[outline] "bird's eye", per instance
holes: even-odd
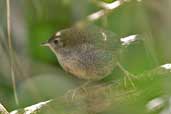
[[[58,38],[57,40],[56,38],[54,41],[55,44],[58,44],[59,42]]]

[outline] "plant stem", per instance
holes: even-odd
[[[7,15],[7,31],[8,45],[9,50],[10,62],[10,67],[12,82],[14,95],[15,101],[18,106],[19,104],[19,102],[16,90],[16,84],[15,75],[15,71],[14,66],[15,68],[14,60],[14,56],[12,44],[12,40],[11,29],[11,19],[10,4],[10,0],[6,0]]]
[[[8,112],[2,104],[0,102],[0,114],[10,114]]]

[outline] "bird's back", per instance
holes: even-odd
[[[115,66],[116,66],[117,56],[116,56],[118,52],[120,44],[119,43],[117,39],[115,39],[115,35],[111,32],[105,30],[94,26],[89,26],[89,27],[78,29],[80,28],[71,28],[64,31],[68,31],[69,32],[65,32],[64,37],[63,35],[66,45],[66,46],[58,58],[60,63],[65,70],[78,77],[83,79],[92,80],[99,80],[105,77],[110,74]],[[68,46],[67,42],[68,43],[70,44]],[[76,44],[74,43],[77,42]]]
[[[115,33],[112,32],[96,26],[92,25],[90,25],[83,27],[79,27],[75,26],[68,29],[64,30],[63,35],[63,39],[67,46],[74,47],[72,46],[80,45],[86,43],[94,45],[95,48],[102,48],[108,50],[115,51],[119,49],[120,49],[121,46],[120,41],[117,37]]]

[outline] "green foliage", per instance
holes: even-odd
[[[117,0],[100,0],[107,3],[111,3]]]
[[[170,106],[168,102],[171,95],[171,90],[170,81],[171,83],[170,71],[160,67],[161,65],[171,62],[170,44],[171,40],[169,36],[171,28],[164,20],[170,21],[165,18],[170,16],[170,14],[166,14],[171,7],[168,7],[170,3],[168,1],[142,0],[142,2],[138,2],[134,0],[125,3],[116,9],[112,11],[107,15],[91,23],[116,33],[119,38],[134,34],[140,34],[140,41],[127,47],[123,47],[121,53],[118,57],[122,66],[137,77],[132,81],[135,83],[136,89],[133,88],[128,80],[125,87],[124,82],[124,74],[120,69],[116,67],[110,76],[101,81],[100,84],[105,83],[110,86],[110,90],[107,85],[100,88],[93,89],[89,87],[90,93],[95,93],[95,96],[85,96],[88,94],[77,93],[76,96],[77,99],[68,103],[69,99],[64,99],[63,97],[68,90],[78,87],[85,81],[78,79],[63,71],[57,62],[55,55],[47,48],[39,46],[41,43],[48,40],[56,31],[72,26],[82,19],[84,20],[88,15],[100,10],[102,8],[92,2],[84,0],[75,0],[71,1],[67,0],[35,0],[23,1],[13,0],[12,5],[13,17],[13,24],[15,24],[15,28],[12,32],[13,36],[14,48],[16,52],[16,68],[17,92],[19,96],[20,105],[16,107],[14,100],[11,79],[9,75],[10,70],[9,65],[8,54],[4,53],[6,47],[6,29],[5,24],[6,16],[5,1],[0,1],[0,21],[0,47],[0,64],[0,100],[5,107],[10,111],[21,108],[21,113],[23,113],[23,108],[45,100],[53,99],[53,102],[41,109],[38,113],[53,114],[59,113],[60,114],[87,114],[87,102],[90,102],[89,97],[93,99],[100,97],[99,99],[104,97],[104,104],[111,104],[100,114],[158,114],[165,110]],[[147,109],[147,104],[154,99],[159,97],[163,98],[165,102],[161,107],[151,111]],[[91,107],[97,111],[104,108],[100,107],[98,102]],[[108,3],[116,1],[117,0],[99,0]],[[162,4],[168,4],[167,9],[163,8]],[[100,90],[105,88],[105,91],[98,92],[94,90]],[[4,42],[5,46],[1,45],[1,41]],[[98,109],[94,108],[97,104]],[[24,30],[24,36],[22,30]]]

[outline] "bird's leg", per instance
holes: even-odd
[[[84,83],[78,87],[67,91],[67,93],[65,95],[66,99],[67,98],[69,97],[67,96],[72,96],[68,98],[72,98],[70,99],[73,101],[77,94],[78,93],[82,90],[87,94],[86,86],[92,81],[88,81]]]
[[[132,78],[136,78],[133,74],[129,73],[118,61],[117,65],[121,70],[124,74],[125,75],[124,80],[124,84],[126,87],[127,83],[126,85],[127,81],[127,78],[128,80],[131,84],[134,89],[136,88],[134,83],[132,79]]]

